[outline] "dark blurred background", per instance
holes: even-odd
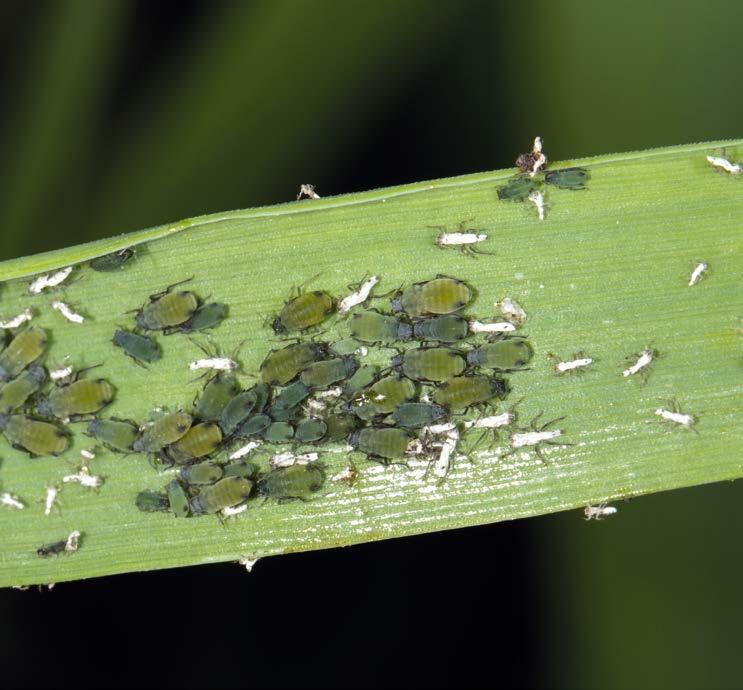
[[[738,2],[563,2],[284,1],[6,0],[0,4],[0,261],[208,212],[288,201],[309,181],[323,196],[508,166],[540,133],[551,160],[741,136],[740,39],[743,5]],[[743,611],[740,486],[727,484],[650,497],[619,505],[619,514],[603,523],[585,523],[574,513],[261,561],[250,576],[233,563],[59,585],[53,592],[0,591],[0,684],[7,687],[94,686],[394,687],[479,685],[534,688],[741,688],[740,659]]]

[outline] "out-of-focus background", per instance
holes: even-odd
[[[37,0],[0,3],[0,259],[17,257],[204,213],[291,200],[302,183],[314,183],[322,196],[508,166],[540,133],[551,160],[741,136],[743,101],[740,79],[743,4],[731,2],[579,2],[393,1]],[[618,515],[601,523],[585,523],[578,512],[338,550],[267,559],[250,576],[232,563],[60,585],[53,592],[0,591],[0,676],[5,687],[106,686],[384,687],[478,685],[542,688],[739,688],[743,615],[740,486],[731,484],[681,491],[620,504]]]

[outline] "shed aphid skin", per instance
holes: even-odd
[[[470,220],[460,222],[458,226],[458,231],[452,232],[448,232],[445,226],[437,225],[428,227],[441,231],[434,240],[435,244],[440,248],[445,248],[450,247],[458,249],[465,254],[476,258],[477,254],[491,254],[478,248],[478,244],[487,240],[488,235],[473,229],[469,229],[465,228],[466,223],[470,222]]]
[[[541,137],[537,136],[534,141],[532,153],[521,154],[514,163],[532,178],[546,166],[547,160],[546,156],[542,153],[542,142]]]
[[[250,573],[254,567],[256,563],[261,559],[257,557],[256,558],[250,557],[243,557],[238,560],[238,564],[244,567],[247,572]]]
[[[52,511],[60,502],[58,496],[60,488],[55,485],[47,486],[45,491],[44,506],[44,516],[50,516]]]
[[[189,369],[192,371],[207,369],[215,371],[230,372],[237,370],[239,367],[238,363],[231,359],[226,357],[214,357],[196,360],[189,363]]]
[[[76,530],[70,533],[66,539],[43,545],[36,550],[37,555],[44,558],[60,554],[65,552],[72,553],[78,550],[82,534],[80,531]]]
[[[704,262],[700,262],[696,264],[696,265],[691,274],[688,282],[688,286],[691,287],[697,284],[701,279],[708,268],[708,264]]]
[[[262,445],[262,441],[250,441],[233,452],[228,456],[230,460],[240,459],[248,455],[253,451]]]
[[[498,308],[506,319],[512,323],[519,326],[523,325],[527,319],[527,314],[525,311],[516,301],[509,297],[506,297],[494,305]]]
[[[74,370],[72,366],[63,367],[49,370],[49,376],[50,380],[54,383],[60,383],[65,381],[71,378],[73,374]]]
[[[87,460],[91,460],[95,459],[96,456],[94,452],[90,450],[86,449],[80,449],[80,454],[83,458]]]
[[[539,221],[543,221],[545,216],[545,211],[544,196],[542,192],[537,189],[529,194],[528,198],[535,206],[537,213]]]
[[[378,276],[372,275],[367,279],[362,281],[359,285],[357,291],[341,300],[338,309],[338,314],[345,314],[354,307],[365,302],[369,297],[370,293],[373,288],[379,281]]]
[[[247,503],[234,507],[226,507],[220,511],[222,516],[226,518],[233,517],[242,513],[246,511],[248,507]]]
[[[696,432],[695,426],[696,422],[696,418],[692,414],[683,413],[680,408],[678,402],[674,401],[672,406],[672,410],[661,408],[657,408],[654,413],[662,420],[676,426],[686,428]]]
[[[743,167],[737,163],[733,163],[725,158],[708,155],[707,160],[711,165],[733,175],[738,175],[743,171]]]
[[[0,495],[0,505],[6,506],[10,508],[21,510],[25,508],[25,504],[14,495],[8,492],[2,492]]]
[[[37,295],[46,289],[56,287],[66,280],[73,271],[73,267],[69,266],[54,273],[42,275],[37,278],[29,284],[28,292],[32,295]]]
[[[594,359],[586,356],[582,351],[574,354],[572,360],[563,360],[557,356],[551,353],[546,354],[548,358],[555,363],[555,373],[558,375],[582,373],[590,366],[594,363]]]
[[[90,474],[89,468],[84,464],[76,474],[66,475],[62,478],[63,483],[79,483],[82,487],[94,489],[100,488],[104,482],[104,478],[100,476]]]
[[[0,329],[4,328],[7,329],[14,329],[19,327],[33,318],[33,312],[31,308],[26,308],[25,310],[13,317],[6,320],[0,320]]]
[[[444,479],[447,475],[451,467],[452,457],[460,438],[459,431],[455,428],[447,432],[442,443],[438,458],[434,459],[432,473],[440,479]]]
[[[658,355],[657,351],[646,347],[638,356],[634,364],[622,371],[622,377],[628,377],[640,373],[643,379],[647,378],[649,364],[650,365]]]
[[[318,461],[319,455],[317,452],[313,452],[298,454],[290,452],[274,454],[269,460],[269,466],[273,469],[292,466],[296,464],[305,465]]]
[[[68,305],[66,303],[59,300],[55,300],[50,303],[51,307],[56,310],[68,321],[75,324],[83,324],[85,320],[85,317],[75,311]]]
[[[319,194],[316,193],[315,186],[311,184],[301,184],[299,192],[297,196],[297,200],[300,200],[304,198],[315,199],[321,198]]]
[[[511,333],[516,331],[516,326],[512,323],[507,321],[503,322],[486,323],[476,320],[469,321],[469,329],[472,334],[502,334]]]
[[[512,410],[495,415],[483,417],[476,420],[465,421],[464,424],[465,429],[475,428],[476,429],[496,429],[508,426],[512,424],[515,421],[516,415]]]
[[[542,454],[541,449],[542,445],[563,446],[572,444],[557,441],[563,434],[562,429],[555,429],[549,430],[548,427],[566,418],[564,417],[556,418],[540,426],[536,424],[542,413],[541,413],[532,420],[528,431],[524,430],[512,433],[510,437],[510,445],[513,450],[524,448],[533,448],[540,460],[544,463],[546,462]]]
[[[80,531],[75,530],[69,534],[67,539],[65,543],[65,551],[70,552],[74,552],[78,550],[80,541],[82,535]]]
[[[584,509],[585,520],[600,520],[608,516],[616,514],[618,509],[612,506],[608,506],[607,503],[602,503],[598,505],[587,505]]]
[[[355,467],[351,465],[349,465],[340,472],[336,474],[329,479],[334,482],[343,482],[352,485],[356,480],[358,476],[358,473]]]

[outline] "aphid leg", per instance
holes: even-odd
[[[163,291],[153,294],[149,296],[150,300],[155,300],[167,294],[174,288],[178,286],[189,282],[193,280],[194,276],[193,275],[187,279],[179,281],[168,286]]]
[[[103,366],[103,363],[98,364],[94,365],[75,371],[72,376],[71,381],[72,383],[78,380],[82,374],[93,369]]]

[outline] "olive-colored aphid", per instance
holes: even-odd
[[[433,396],[433,401],[453,412],[464,410],[469,407],[487,402],[497,396],[501,398],[505,397],[507,390],[506,382],[496,377],[478,376],[462,376],[447,380],[436,389]]]
[[[138,509],[143,512],[168,512],[170,509],[170,502],[167,494],[163,493],[148,491],[143,491],[138,493],[135,500],[135,504]]]
[[[449,348],[417,348],[407,350],[403,355],[393,358],[392,363],[393,368],[399,369],[405,376],[413,380],[442,381],[462,374],[466,368],[466,360],[462,354]]]
[[[327,429],[325,439],[330,442],[336,442],[347,439],[349,435],[353,433],[358,428],[358,418],[354,415],[339,413],[329,415],[325,420]]]
[[[349,326],[351,334],[356,340],[372,344],[388,344],[400,341],[409,341],[413,334],[413,327],[398,316],[384,314],[371,310],[352,314]]]
[[[586,169],[577,167],[559,170],[548,171],[545,175],[545,182],[561,189],[576,190],[581,190],[586,188],[586,184],[590,177],[590,172]]]
[[[398,406],[392,414],[391,418],[395,423],[399,427],[416,429],[425,426],[439,422],[448,416],[447,410],[439,405],[427,403],[415,402],[407,402]]]
[[[346,356],[321,361],[311,364],[303,370],[300,376],[300,382],[309,388],[315,390],[324,389],[329,387],[352,376],[358,368],[358,361],[352,356]]]
[[[220,418],[219,424],[225,437],[230,436],[252,413],[256,405],[256,392],[252,389],[236,394],[225,407]]]
[[[452,343],[465,339],[469,332],[469,324],[468,320],[458,315],[448,314],[420,320],[415,323],[413,329],[415,338],[427,341],[436,341],[448,343]]]
[[[295,431],[293,426],[287,422],[281,421],[275,421],[264,431],[263,438],[270,443],[287,443],[293,441]]]
[[[40,400],[37,406],[38,412],[45,416],[53,416],[61,420],[65,420],[96,413],[112,402],[114,395],[114,387],[104,379],[82,379],[65,386],[53,389],[47,398]]]
[[[467,353],[467,362],[471,365],[506,372],[523,370],[533,356],[533,350],[527,341],[520,337],[502,339],[477,347]]]
[[[199,307],[189,320],[177,327],[178,331],[187,333],[207,330],[218,326],[227,315],[228,308],[226,304],[213,302]]]
[[[311,389],[301,381],[297,381],[283,389],[279,395],[275,397],[272,408],[272,417],[275,410],[292,410],[295,408],[311,394]]]
[[[366,427],[351,435],[349,442],[355,449],[371,457],[386,460],[395,460],[404,459],[407,450],[412,438],[406,430],[393,427]]]
[[[116,330],[113,337],[112,341],[114,345],[121,348],[127,356],[131,357],[136,363],[150,363],[161,359],[162,355],[161,351],[157,342],[151,337],[122,330]]]
[[[42,355],[48,342],[47,334],[42,328],[31,326],[17,334],[0,354],[0,382],[4,382],[16,377],[29,365]]]
[[[417,391],[415,383],[409,379],[396,376],[397,375],[390,375],[380,379],[369,388],[365,393],[366,398],[376,414],[391,414],[398,405],[414,398]]]
[[[522,202],[526,200],[532,192],[538,188],[540,183],[536,180],[527,176],[517,176],[509,180],[506,185],[498,188],[497,192],[499,200]]]
[[[60,455],[67,449],[69,441],[64,430],[51,423],[34,419],[25,415],[6,415],[0,414],[0,430],[12,445],[35,456]]]
[[[312,363],[323,359],[327,353],[327,347],[325,343],[306,342],[292,344],[278,350],[272,350],[263,361],[260,368],[262,381],[269,385],[285,386],[296,378],[305,367]]]
[[[272,424],[273,420],[267,414],[259,413],[250,417],[239,427],[235,433],[236,436],[242,438],[247,438],[262,435],[265,430]]]
[[[289,408],[280,408],[273,405],[267,411],[273,422],[291,422],[299,418],[302,412],[302,406],[297,406]]]
[[[268,498],[272,498],[282,502],[293,500],[308,500],[311,496],[322,488],[325,480],[325,474],[323,469],[320,465],[314,463],[306,465],[295,464],[288,467],[275,469],[261,476],[256,485],[256,494]]]
[[[333,342],[329,347],[329,352],[337,356],[344,356],[356,354],[361,347],[356,339],[349,337]]]
[[[95,419],[90,421],[87,427],[87,433],[98,441],[114,451],[125,452],[133,451],[135,441],[140,433],[136,425],[128,421],[111,419]]]
[[[227,405],[240,391],[239,385],[235,377],[231,374],[220,374],[213,377],[206,383],[198,399],[194,403],[194,413],[196,417],[208,421],[219,421]]]
[[[362,365],[357,369],[356,373],[342,384],[342,390],[345,395],[351,395],[371,385],[376,378],[379,371],[379,367],[372,365]]]
[[[54,555],[58,555],[65,552],[67,543],[65,539],[60,541],[49,543],[37,548],[36,552],[39,557],[46,558]]]
[[[220,446],[223,437],[220,425],[214,422],[204,422],[192,426],[179,440],[166,447],[163,452],[163,458],[177,464],[187,464],[194,460],[211,454]]]
[[[311,418],[302,421],[297,426],[294,438],[297,443],[314,443],[323,439],[327,431],[327,424],[323,420]]]
[[[251,494],[254,484],[251,480],[236,475],[224,478],[212,485],[202,488],[198,495],[190,501],[190,508],[194,515],[217,513],[221,510],[238,505],[247,499]]]
[[[185,489],[178,480],[173,479],[166,486],[166,491],[171,512],[177,517],[189,517],[190,509],[188,496]]]
[[[176,442],[185,435],[192,425],[192,417],[187,413],[180,411],[163,415],[145,428],[133,444],[133,450],[137,452],[156,453],[166,446]]]
[[[224,473],[223,469],[220,465],[209,462],[202,462],[197,464],[182,468],[179,473],[180,479],[188,485],[203,485],[212,484],[221,479]]]
[[[404,311],[408,316],[418,317],[430,314],[449,314],[460,310],[469,304],[473,297],[472,290],[461,280],[445,276],[438,276],[434,279],[429,281],[414,284],[392,300],[392,311]]]
[[[303,331],[319,324],[335,310],[335,301],[331,295],[324,291],[317,290],[303,293],[287,302],[277,318],[272,322],[272,328],[276,334],[290,333]]]
[[[31,396],[39,390],[46,379],[46,370],[41,366],[37,365],[33,365],[24,371],[16,378],[0,386],[0,413],[8,414],[22,407]]]
[[[127,248],[99,257],[90,261],[90,268],[99,272],[111,272],[125,267],[131,259],[135,258],[135,250],[132,248]]]
[[[249,462],[236,462],[223,466],[223,477],[229,477],[233,476],[253,479],[257,476],[259,469],[255,463]]]
[[[143,330],[171,330],[187,322],[194,314],[200,305],[194,293],[187,291],[170,292],[174,286],[173,284],[163,292],[150,296],[150,301],[136,313],[135,320],[138,327]]]

